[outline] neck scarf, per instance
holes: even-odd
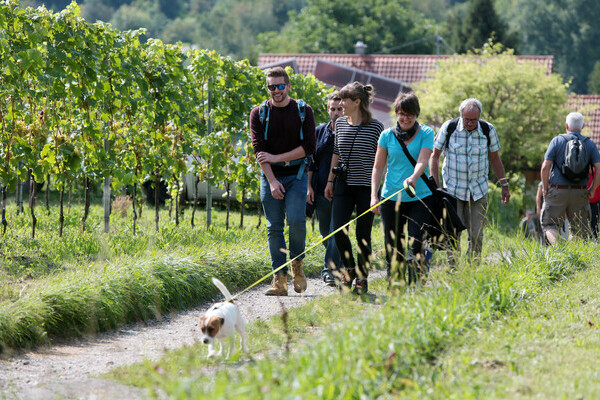
[[[403,141],[407,141],[411,139],[415,134],[419,128],[419,124],[416,120],[414,124],[408,131],[403,131],[400,126],[398,121],[394,129],[396,135]]]

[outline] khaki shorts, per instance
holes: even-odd
[[[568,218],[572,234],[581,235],[586,235],[590,234],[589,218],[590,209],[589,211],[588,193],[587,189],[562,189],[553,187],[549,187],[544,200],[541,213],[541,224],[544,231],[552,229],[557,231],[563,225],[565,217]]]

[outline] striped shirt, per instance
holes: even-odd
[[[463,125],[462,118],[459,118],[455,131],[451,135],[448,145],[446,147],[447,128],[450,121],[446,121],[439,130],[434,142],[434,148],[444,151],[443,176],[444,183],[450,194],[463,201],[469,201],[471,196],[475,201],[484,197],[489,191],[488,177],[489,169],[489,153],[498,151],[500,147],[498,136],[493,126],[489,123],[490,129],[489,136],[490,140],[489,149],[487,139],[481,128],[481,121],[476,131],[468,132]]]
[[[336,122],[336,138],[334,146],[334,154],[340,155],[340,160],[345,162],[349,168],[347,184],[358,186],[371,186],[371,176],[375,158],[379,137],[384,128],[383,124],[379,120],[373,119],[366,125],[361,126],[348,124],[347,116],[339,118]]]

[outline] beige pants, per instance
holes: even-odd
[[[487,194],[483,197],[476,201],[471,198],[470,201],[457,200],[457,212],[467,229],[468,235],[468,246],[467,253],[470,257],[474,256],[479,257],[482,251],[483,231],[487,215]]]
[[[544,198],[541,214],[541,222],[544,232],[550,229],[559,230],[564,224],[565,217],[569,220],[571,236],[590,237],[591,229],[589,222],[589,216],[590,212],[587,189],[573,189],[550,187]]]

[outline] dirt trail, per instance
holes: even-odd
[[[111,382],[92,378],[116,367],[135,363],[146,359],[157,360],[169,349],[178,348],[195,343],[200,335],[198,323],[199,318],[212,303],[207,303],[189,311],[171,314],[145,324],[130,325],[89,338],[75,339],[51,346],[17,354],[5,360],[0,360],[0,398],[15,399],[44,399],[69,398],[88,399],[145,398],[145,392]],[[280,304],[276,298],[267,297],[262,294],[265,289],[264,285],[241,295],[236,301],[246,319],[250,322],[260,319],[266,319],[282,310]],[[296,307],[317,296],[334,293],[335,289],[327,286],[319,279],[308,279],[308,289],[304,296],[297,295],[290,286],[290,296],[281,298],[285,308]],[[373,278],[382,276],[382,271],[372,273]]]

